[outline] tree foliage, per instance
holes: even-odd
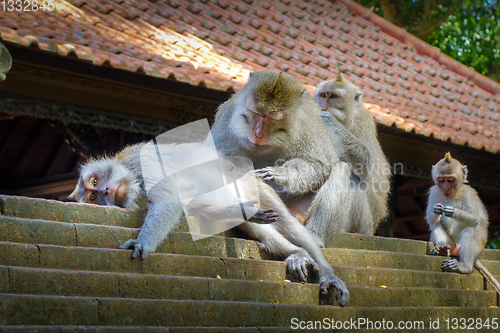
[[[356,0],[367,8],[373,8],[375,13],[406,29],[410,32],[418,36],[418,31],[412,31],[411,28],[417,26],[411,22],[419,21],[415,17],[425,15],[420,21],[425,21],[429,22],[442,20],[444,15],[448,15],[446,20],[430,33],[426,39],[429,44],[440,48],[442,52],[468,66],[472,67],[478,72],[500,82],[500,0],[464,0],[455,3],[461,5],[451,13],[447,12],[455,6],[453,1],[411,0],[405,1],[405,6],[400,5],[401,0]],[[398,20],[392,19],[388,14],[389,2],[398,8]],[[429,1],[438,4],[431,10],[427,10]]]

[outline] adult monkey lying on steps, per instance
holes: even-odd
[[[351,171],[350,186],[346,187],[347,192],[342,195],[344,211],[337,218],[338,231],[351,232],[373,235],[379,224],[387,215],[387,200],[390,187],[390,167],[378,141],[375,119],[362,103],[362,93],[356,85],[346,80],[340,71],[335,79],[323,82],[318,85],[314,93],[314,98],[321,108],[324,125],[332,143],[331,147],[335,150],[339,158],[347,163]],[[313,216],[307,224],[315,224]]]
[[[298,80],[287,74],[268,70],[256,72],[251,76],[249,82],[218,109],[212,131],[216,147],[226,155],[243,156],[251,159],[258,175],[271,184],[279,193],[282,198],[289,202],[298,198],[308,200],[316,197],[316,193],[323,195],[322,186],[331,175],[332,165],[338,161],[329,144],[324,143],[329,141],[321,120],[319,108]],[[310,233],[304,230],[304,234],[295,234],[297,238],[287,237],[288,231],[270,232],[268,225],[244,224],[244,228],[247,233],[262,243],[262,247],[272,253],[287,256],[286,262],[289,269],[297,274],[299,279],[305,280],[308,266],[315,265],[314,260],[319,264],[321,284],[330,284],[338,290],[342,290],[342,295],[347,296],[347,290],[341,281],[333,279],[330,266],[324,260],[317,242],[309,237]],[[321,222],[328,226],[335,222],[335,216],[329,211],[322,216]],[[320,212],[313,199],[312,207],[316,207],[315,213]],[[301,248],[307,248],[306,254]],[[336,179],[330,179],[335,183]]]
[[[160,243],[166,238],[176,224],[180,223],[182,214],[179,193],[179,182],[188,188],[184,191],[189,192],[191,187],[213,188],[213,182],[217,183],[211,172],[201,177],[192,173],[184,177],[176,173],[177,182],[175,184],[172,177],[165,178],[165,182],[148,185],[159,184],[153,197],[146,190],[148,182],[163,179],[156,152],[152,151],[140,152],[144,145],[140,144],[128,147],[114,156],[91,160],[81,167],[81,174],[76,187],[71,197],[80,202],[129,208],[135,208],[145,205],[149,207],[148,212],[137,239],[132,239],[123,244],[121,248],[133,248],[132,258],[139,254],[143,260],[147,253],[155,250]],[[245,210],[253,212],[249,222],[266,223],[264,228],[258,230],[262,233],[258,239],[278,238],[289,239],[292,243],[286,250],[301,256],[312,256],[320,267],[320,288],[324,294],[332,287],[337,289],[336,295],[340,305],[344,306],[349,301],[349,295],[344,283],[333,274],[331,266],[327,263],[315,241],[314,236],[307,231],[303,225],[290,215],[286,207],[276,193],[265,182],[257,180],[259,203],[251,201],[244,202]],[[163,161],[170,160],[176,169],[184,170],[183,159],[199,161],[212,159],[209,146],[204,143],[190,143],[173,145],[157,145]],[[200,203],[208,207],[202,211],[211,213],[214,217],[234,218],[234,211],[242,213],[239,206],[228,206],[223,197],[216,197]],[[254,177],[246,173],[239,184],[240,197],[244,198],[248,187]],[[152,170],[160,175],[143,174],[142,169]],[[239,226],[246,231],[246,225],[252,223],[245,222]],[[221,159],[224,164],[231,163],[231,159]],[[276,244],[270,243],[268,249],[272,250]],[[253,204],[261,204],[255,209]],[[208,154],[208,158],[202,158]],[[251,193],[250,198],[255,194]]]

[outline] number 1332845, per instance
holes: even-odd
[[[7,12],[19,12],[40,11],[52,11],[55,9],[53,0],[0,0],[0,10]]]

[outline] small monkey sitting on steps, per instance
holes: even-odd
[[[460,261],[453,259],[444,261],[441,267],[443,271],[471,274],[475,264],[487,241],[488,217],[486,209],[474,189],[467,184],[467,167],[452,157],[449,151],[437,164],[432,167],[432,175],[435,185],[430,188],[426,216],[431,232],[430,240],[436,246],[431,250],[431,254],[436,255],[441,251],[457,243],[460,257]]]

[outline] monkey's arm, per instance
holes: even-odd
[[[449,206],[445,206],[443,210],[443,213],[448,217],[452,217],[457,220],[469,226],[474,228],[478,226],[480,222],[480,218],[477,215],[465,210],[460,209]]]
[[[141,228],[137,239],[131,239],[119,247],[123,249],[133,248],[132,258],[135,258],[139,252],[143,260],[147,253],[155,251],[157,247],[167,236],[170,232],[181,220],[182,212],[183,212],[181,203],[166,203],[152,202],[149,207],[145,221]]]
[[[256,223],[266,224],[276,222],[279,215],[274,208],[262,209],[254,207],[258,202],[258,200],[250,200],[239,204],[223,206],[215,205],[206,205],[194,208],[189,205],[184,209],[191,215],[202,218],[206,221],[237,221],[241,220],[241,222],[246,221]]]
[[[288,193],[300,195],[314,191],[320,188],[326,180],[331,170],[331,166],[327,163],[317,160],[308,160],[299,158],[295,158],[288,161],[281,166],[263,168],[255,170],[254,173],[266,181],[271,181],[285,188]]]
[[[366,170],[365,170],[370,162],[370,154],[368,149],[359,139],[346,129],[344,125],[339,122],[333,115],[328,112],[322,111],[321,116],[327,133],[336,141],[340,140],[340,144],[344,147],[346,161],[353,167],[362,167],[365,175]]]

